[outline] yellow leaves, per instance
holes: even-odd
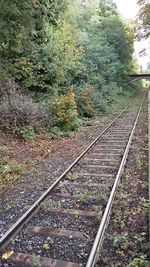
[[[15,251],[9,251],[5,252],[2,256],[2,259],[5,260],[6,260],[12,256],[14,252]]]
[[[80,212],[78,211],[76,211],[74,216],[75,216],[76,219],[79,219],[80,217]]]
[[[49,106],[53,116],[55,122],[57,126],[61,127],[64,129],[72,129],[72,127],[75,127],[71,125],[75,125],[75,124],[77,120],[78,116],[74,95],[72,88],[70,88],[67,93],[66,95],[61,95],[54,98],[53,99],[50,103]]]
[[[84,52],[83,48],[80,45],[80,36],[79,31],[75,26],[70,24],[70,23],[65,22],[54,32],[53,33],[53,37],[51,41],[51,47],[53,47],[54,48],[50,50],[50,58],[52,58],[55,63],[57,67],[57,73],[60,80],[64,81],[67,77],[68,69],[72,67],[79,59]]]

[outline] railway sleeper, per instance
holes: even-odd
[[[77,238],[81,239],[86,240],[87,237],[82,232],[78,231],[72,231],[67,229],[57,228],[43,227],[30,225],[26,228],[26,232],[28,232],[40,234],[46,237],[46,238],[49,237],[54,237],[52,236],[61,237],[74,238],[79,239]]]
[[[36,266],[35,263],[36,262],[38,262],[40,267],[79,267],[80,265],[76,263],[63,261],[58,260],[44,257],[41,257],[29,254],[21,253],[15,253],[10,257],[9,261],[13,262],[17,267],[31,267]]]

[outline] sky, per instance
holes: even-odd
[[[115,1],[117,4],[119,11],[123,17],[127,19],[131,19],[135,18],[138,10],[138,8],[136,4],[137,1],[135,0],[115,0]]]
[[[129,19],[133,19],[135,18],[138,11],[137,0],[113,0],[117,3],[118,9],[120,13],[123,18],[128,20]],[[150,44],[150,39],[149,41],[149,45],[148,44],[148,41],[145,41],[143,40],[139,42],[135,42],[135,46],[134,44],[135,50],[135,56],[138,60],[138,62],[141,66],[142,64],[143,69],[146,69],[147,65],[147,64],[150,60],[150,58],[148,56],[142,57],[139,56],[140,51],[145,47],[147,50],[148,52],[148,47]]]

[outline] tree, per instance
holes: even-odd
[[[20,52],[23,46],[28,43],[30,39],[30,35],[33,28],[33,20],[32,16],[33,8],[32,1],[28,0],[23,1],[15,0],[10,1],[8,0],[1,0],[0,5],[0,33],[1,31],[0,40],[0,49],[1,57],[3,56],[12,57],[14,53],[19,52]]]
[[[117,12],[116,5],[110,0],[101,0],[98,8],[92,10],[89,6],[85,6],[83,13],[79,21],[79,26],[82,31],[84,30],[83,47],[85,51],[82,57],[82,62],[84,66],[84,71],[82,72],[82,76],[78,77],[77,82],[80,78],[81,90],[83,87],[83,83],[89,84],[89,87],[93,88],[92,93],[95,106],[104,111],[108,104],[114,101],[118,94],[120,94],[128,90],[128,73],[132,70],[133,66],[132,62],[133,48],[134,35],[133,28],[126,24],[122,22],[120,17]]]
[[[147,38],[150,36],[150,4],[149,0],[138,0],[139,10],[137,18],[137,25],[138,23],[137,30],[137,35],[138,39]]]
[[[131,63],[133,50],[133,32],[132,28],[122,22],[117,11],[116,4],[111,0],[61,0],[27,0],[23,1],[15,0],[11,0],[11,6],[8,5],[8,0],[2,0],[0,4],[1,25],[2,35],[0,40],[1,66],[5,70],[26,90],[35,92],[35,96],[43,94],[46,98],[50,99],[58,95],[65,94],[69,88],[73,88],[76,95],[76,100],[78,94],[82,96],[82,102],[86,103],[84,95],[88,95],[89,106],[93,107],[93,103],[101,110],[113,101],[122,92],[127,90],[128,73],[134,65]],[[10,20],[7,26],[7,16]]]
[[[6,51],[10,52],[15,51],[20,52],[21,48],[26,46],[25,42],[30,42],[34,40],[35,43],[42,43],[45,36],[45,29],[47,23],[57,26],[60,21],[61,15],[64,11],[67,5],[65,0],[60,1],[58,0],[26,0],[22,1],[16,0],[8,1],[10,0],[2,0],[0,3],[0,19],[1,17],[0,26],[0,30],[1,34],[0,39],[0,46],[2,51]]]
[[[116,3],[111,0],[100,0],[99,3],[99,11],[100,15],[104,17],[108,17],[113,15],[117,15],[118,14],[117,10],[117,6]]]

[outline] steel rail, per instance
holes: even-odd
[[[41,196],[37,201],[36,200],[32,206],[14,223],[6,232],[0,239],[0,248],[4,248],[9,244],[11,239],[21,230],[25,223],[27,223],[35,214],[38,210],[40,206],[40,205],[49,195],[55,188],[63,179],[68,173],[79,161],[89,150],[107,131],[127,109],[129,106],[129,105],[124,109],[123,109],[115,119],[109,124],[95,140],[78,156],[73,162],[56,180]]]
[[[113,204],[114,199],[118,185],[120,181],[121,176],[125,166],[128,155],[128,154],[133,137],[135,130],[141,111],[145,97],[146,94],[145,93],[141,104],[139,108],[138,113],[133,126],[127,145],[118,171],[116,177],[114,184],[107,203],[101,222],[95,239],[93,245],[87,262],[86,267],[94,267],[99,256],[100,250],[102,246],[104,238],[105,231],[107,226],[109,222],[111,212]]]

